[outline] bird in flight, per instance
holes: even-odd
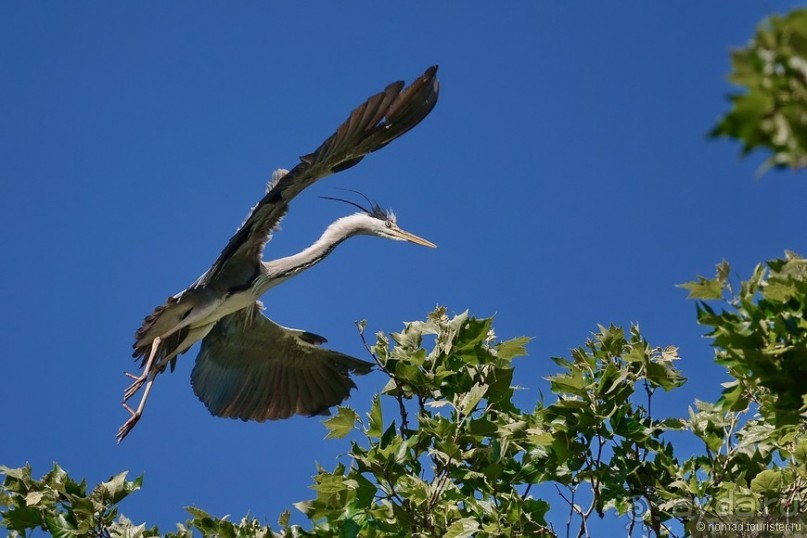
[[[352,167],[370,153],[376,151],[416,126],[431,112],[438,98],[437,66],[430,67],[408,87],[398,80],[357,107],[332,135],[313,152],[303,156],[293,169],[275,171],[264,195],[222,251],[211,267],[185,290],[173,296],[147,316],[135,335],[133,358],[141,360],[142,374],[125,374],[135,381],[124,391],[123,406],[131,415],[116,433],[120,443],[140,420],[155,378],[170,365],[172,372],[177,358],[198,341],[202,342],[191,377],[193,390],[214,416],[261,421],[287,418],[295,414],[314,416],[345,400],[355,386],[349,374],[367,374],[373,364],[320,346],[326,339],[306,331],[282,327],[265,316],[259,298],[268,290],[322,261],[342,241],[356,235],[370,235],[432,247],[437,245],[399,228],[395,215],[374,204],[358,213],[338,219],[329,226],[318,240],[297,254],[267,262],[263,261],[263,250],[294,197],[317,180]],[[142,397],[136,410],[126,402],[142,389]]]

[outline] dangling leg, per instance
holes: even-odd
[[[151,372],[152,368],[151,368],[162,340],[160,337],[156,337],[153,341],[150,353],[146,363],[142,374],[138,376],[129,372],[124,372],[126,376],[127,376],[135,380],[125,391],[124,394],[123,402],[128,401],[141,387],[148,377]]]
[[[125,409],[132,415],[130,417],[119,429],[115,438],[119,444],[135,426],[141,417],[154,381],[159,371],[155,369],[151,373],[137,409],[138,410],[134,410],[124,402],[122,404]]]
[[[138,377],[135,383],[136,387],[133,393],[137,391],[143,382],[140,378],[144,378],[148,374],[148,380],[145,385],[145,389],[140,402],[136,410],[127,405],[125,399],[122,405],[130,413],[130,417],[120,428],[116,436],[117,442],[120,443],[135,426],[141,417],[156,376],[163,371],[168,362],[179,353],[180,349],[178,349],[156,363],[153,362],[153,358],[154,352],[150,357],[143,376]],[[159,341],[159,338],[154,340]]]
[[[210,324],[205,326],[193,329],[188,334],[174,350],[161,359],[155,362],[157,351],[161,341],[159,337],[155,339],[142,376],[128,375],[136,380],[126,391],[124,396],[123,407],[132,415],[119,429],[116,438],[119,444],[135,426],[141,417],[156,376],[163,371],[171,360],[188,349],[198,340],[202,339],[212,328],[214,324]],[[144,383],[146,383],[144,392],[136,411],[127,405],[126,401],[139,390]]]
[[[140,376],[136,377],[132,374],[126,374],[131,377],[135,378],[135,382],[127,390],[122,405],[131,415],[129,419],[120,427],[116,436],[117,442],[120,443],[135,426],[141,417],[156,376],[163,371],[169,361],[187,348],[178,348],[161,360],[155,363],[154,358],[156,354],[156,350],[160,342],[160,338],[155,338],[151,353],[147,362],[144,373]],[[140,402],[136,410],[127,405],[126,400],[139,390],[139,389],[145,381],[145,389]]]

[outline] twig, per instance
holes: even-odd
[[[396,376],[389,371],[380,361],[377,356],[372,350],[366,340],[363,329],[359,322],[355,322],[357,327],[361,341],[369,355],[371,356],[382,372],[392,379],[396,387],[396,391],[394,396],[399,406],[399,410],[401,418],[401,427],[400,429],[402,437],[407,438],[409,437],[407,432],[409,428],[408,415],[404,402],[403,391]]]
[[[567,538],[569,538],[571,525],[573,519],[574,513],[579,514],[582,519],[583,514],[581,510],[574,504],[574,501],[576,490],[569,487],[571,494],[571,499],[568,499],[562,492],[557,484],[554,485],[556,489],[563,500],[569,504],[570,509],[569,516],[566,523],[567,532],[566,533]],[[585,521],[583,518],[583,526],[585,525]]]

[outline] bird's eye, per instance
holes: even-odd
[[[385,221],[385,226],[388,228],[392,228],[392,224],[391,221]]]

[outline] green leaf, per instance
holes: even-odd
[[[495,349],[498,357],[505,360],[511,360],[514,358],[527,355],[526,346],[532,339],[531,337],[519,337],[508,340],[497,345]]]
[[[545,517],[546,513],[550,510],[550,504],[543,500],[530,498],[524,499],[522,510],[525,514],[529,514],[530,520],[541,525],[546,525]]]
[[[713,452],[718,453],[724,442],[723,437],[713,432],[706,432],[702,437],[708,448]]]
[[[497,431],[497,425],[485,416],[481,416],[481,417],[473,419],[468,423],[468,430],[472,435],[483,436],[489,436]]]
[[[193,517],[197,519],[212,519],[212,516],[205,511],[196,507],[192,506],[186,506],[184,509]]]
[[[0,474],[6,475],[8,477],[17,479],[21,480],[25,477],[31,477],[31,470],[29,466],[24,467],[20,468],[11,468],[4,466],[0,465]]]
[[[396,425],[394,420],[390,425],[385,431],[381,438],[380,442],[380,446],[383,448],[387,447],[392,441],[398,439]]]
[[[451,526],[449,526],[444,536],[446,538],[471,538],[479,529],[479,524],[475,519],[469,518],[464,518],[454,522]]]
[[[343,476],[334,475],[325,473],[318,476],[317,479],[318,483],[311,487],[319,493],[329,496],[343,491],[348,489]]]
[[[469,391],[461,396],[459,403],[457,406],[460,410],[462,414],[467,416],[473,412],[479,402],[484,396],[487,390],[488,386],[483,384],[475,384]]]
[[[769,280],[762,292],[764,298],[772,301],[781,302],[785,302],[799,295],[798,285],[796,281],[789,279],[778,279],[774,277]]]
[[[101,492],[104,498],[115,504],[119,502],[129,495],[133,491],[139,488],[142,481],[142,476],[131,482],[127,482],[126,477],[129,471],[124,471],[114,476],[107,481],[99,484],[98,488]]]
[[[322,422],[329,431],[325,438],[342,438],[348,435],[359,419],[358,414],[352,409],[348,407],[339,406],[338,411],[336,415]]]
[[[558,374],[547,378],[550,382],[552,392],[557,395],[570,394],[580,396],[585,395],[586,382],[581,371],[576,369],[567,374]]]
[[[734,412],[741,412],[748,408],[749,401],[744,392],[741,384],[737,380],[723,384],[725,388],[721,395],[719,402],[722,405],[729,411]]]
[[[357,538],[361,530],[361,526],[355,521],[350,519],[344,521],[341,533],[341,538]]]
[[[752,492],[764,495],[778,495],[782,485],[782,475],[781,471],[775,470],[764,470],[758,474],[751,482],[750,487]]]
[[[647,378],[651,385],[662,387],[665,391],[669,391],[675,388],[682,386],[686,381],[679,371],[673,367],[668,363],[660,363],[652,362],[647,365]]]
[[[724,283],[716,279],[708,279],[699,275],[697,280],[684,283],[677,286],[689,290],[687,298],[691,299],[716,300],[722,297]]]
[[[485,340],[489,333],[492,322],[491,318],[484,319],[470,318],[462,326],[453,340],[453,347],[455,351],[461,351],[471,349]]]
[[[64,514],[54,514],[52,515],[45,516],[45,525],[50,534],[55,538],[70,538],[81,535],[75,525],[70,522]]]
[[[19,506],[4,513],[5,524],[9,529],[18,531],[23,533],[28,529],[32,529],[43,525],[42,513],[36,509],[23,506]]]
[[[317,510],[315,506],[313,501],[303,501],[299,502],[293,503],[293,505],[296,509],[304,514],[309,517],[313,518]]]
[[[368,415],[368,426],[366,434],[369,438],[380,438],[383,432],[384,426],[379,394],[373,396],[371,409]]]
[[[686,423],[683,419],[675,418],[666,418],[660,422],[660,426],[665,430],[682,430],[686,428]]]
[[[366,510],[372,506],[377,490],[376,486],[369,480],[360,474],[355,477],[357,482],[356,495],[354,505],[357,509]]]
[[[34,507],[39,504],[43,497],[46,493],[46,491],[40,490],[32,491],[28,493],[25,497],[25,504],[30,507]]]

